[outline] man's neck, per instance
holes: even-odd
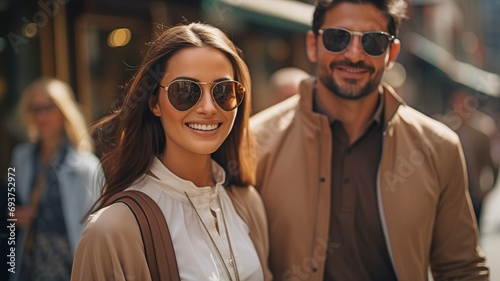
[[[319,86],[317,87],[315,95],[315,107],[318,112],[322,114],[327,115],[330,121],[336,120],[342,123],[349,137],[350,143],[355,142],[365,131],[371,123],[380,98],[378,91],[370,94],[363,98],[355,100],[344,99],[335,95],[326,89]]]

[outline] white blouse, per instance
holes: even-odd
[[[180,274],[181,280],[208,281],[236,280],[235,273],[235,268],[230,261],[231,256],[228,238],[231,244],[240,280],[263,280],[263,275],[259,259],[253,244],[249,236],[249,230],[246,224],[239,216],[234,208],[231,200],[223,186],[225,179],[225,172],[216,162],[212,160],[212,175],[216,183],[215,187],[197,187],[191,182],[180,178],[167,169],[159,159],[155,158],[150,171],[159,179],[148,175],[142,180],[128,188],[142,191],[156,201],[165,216],[170,232]],[[218,198],[219,195],[225,219],[225,224],[221,211]],[[219,231],[217,231],[214,217],[211,211],[215,213]],[[196,208],[198,215],[187,198],[187,195]],[[231,276],[229,278],[223,264],[224,262]],[[212,238],[213,242],[207,233],[206,227]],[[204,222],[199,220],[198,214]],[[222,262],[219,256],[219,252],[222,257]],[[228,236],[226,235],[226,224]]]

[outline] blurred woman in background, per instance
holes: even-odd
[[[20,104],[20,114],[27,131],[30,142],[18,145],[14,149],[12,157],[12,165],[16,170],[17,176],[16,181],[17,205],[15,212],[19,234],[16,245],[17,268],[16,273],[11,275],[11,280],[69,280],[74,252],[84,227],[81,220],[96,199],[96,175],[100,161],[92,154],[93,144],[87,132],[87,127],[69,85],[62,81],[48,78],[44,78],[35,81],[26,88]]]

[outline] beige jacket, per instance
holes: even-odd
[[[427,280],[430,268],[436,280],[487,280],[488,272],[484,257],[477,245],[478,236],[467,190],[467,181],[462,150],[457,135],[444,125],[429,118],[404,104],[391,88],[384,86],[385,106],[383,153],[378,174],[378,198],[380,215],[389,253],[398,279],[404,281]],[[260,151],[256,188],[260,191],[267,213],[270,235],[270,267],[276,280],[323,280],[326,256],[342,245],[330,244],[328,238],[330,218],[332,139],[327,117],[312,111],[312,95],[314,82],[313,78],[302,81],[299,94],[252,117],[251,122],[259,143]]]
[[[86,228],[83,233],[74,258],[71,280],[90,281],[94,280],[105,281],[115,280],[120,281],[150,281],[151,277],[144,253],[144,248],[139,228],[133,215],[129,208],[124,203],[116,203],[100,211],[99,220],[93,221],[91,217]],[[248,226],[250,238],[253,242],[262,265],[265,280],[272,280],[271,274],[268,268],[268,254],[269,246],[267,233],[268,232],[265,214],[261,198],[253,187],[244,188],[238,187],[229,187],[227,191],[232,200],[235,209]]]

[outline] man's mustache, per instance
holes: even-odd
[[[362,61],[356,62],[358,63],[353,63],[352,61],[348,60],[342,60],[344,61],[340,61],[332,62],[329,66],[332,71],[335,67],[343,66],[348,67],[358,68],[363,69],[371,73],[372,73],[375,71],[374,67],[367,65]]]

